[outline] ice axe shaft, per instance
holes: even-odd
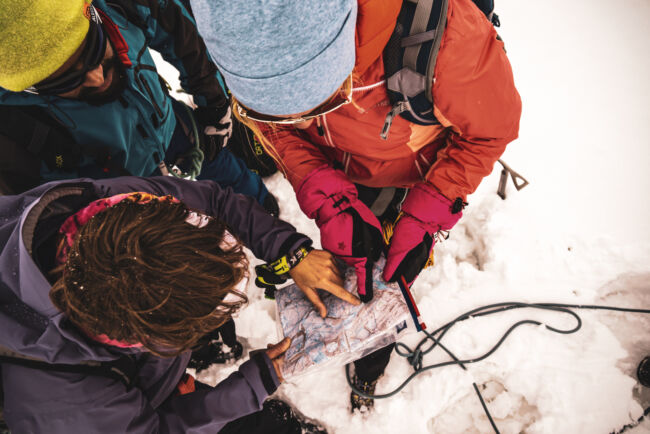
[[[502,169],[498,187],[497,193],[504,201],[506,198],[506,190],[508,177],[509,174],[517,191],[519,191],[529,184],[529,183],[525,178],[515,171],[508,166],[503,160],[499,159],[498,162],[502,165],[503,169]]]
[[[411,315],[416,328],[418,332],[426,329],[426,324],[422,320],[421,316],[414,299],[410,291],[409,286],[406,280],[403,276],[399,276],[397,280],[398,285],[401,290]]]

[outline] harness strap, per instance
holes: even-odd
[[[427,26],[433,5],[433,0],[420,0],[417,4],[414,17],[409,32],[409,36],[423,33],[427,31]],[[417,60],[420,50],[420,46],[407,46],[404,52],[403,63],[404,67],[407,67],[415,71],[417,70]]]

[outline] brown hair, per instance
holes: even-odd
[[[153,201],[145,203],[123,201],[97,214],[79,229],[65,264],[54,271],[62,274],[50,291],[50,299],[77,326],[87,333],[94,336],[105,334],[111,339],[133,344],[139,343],[158,356],[174,356],[195,346],[205,334],[220,326],[247,301],[246,295],[236,290],[235,286],[245,277],[248,264],[240,243],[231,246],[224,243],[225,223],[213,218],[206,226],[200,228],[185,222],[190,211],[184,204],[165,201]],[[223,302],[228,293],[236,295],[234,302]]]

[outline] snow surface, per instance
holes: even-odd
[[[495,196],[500,166],[482,183],[448,241],[436,246],[436,265],[422,273],[412,289],[430,331],[470,309],[491,303],[507,301],[581,303],[650,308],[650,121],[650,0],[623,0],[614,3],[603,0],[545,1],[497,0],[497,10],[503,24],[499,32],[504,39],[524,108],[519,139],[509,146],[503,159],[532,183],[518,193],[510,183],[506,202]],[[636,419],[650,403],[650,391],[636,384],[635,371],[638,361],[650,352],[650,316],[581,310],[583,328],[572,335],[558,335],[541,327],[525,326],[515,331],[497,352],[484,361],[468,366],[467,373],[454,365],[424,373],[393,398],[377,401],[371,415],[349,414],[349,391],[342,368],[320,370],[281,386],[275,396],[288,401],[306,415],[322,422],[333,433],[484,433],[493,432],[472,387],[472,381],[481,386],[489,408],[501,433],[609,433]],[[479,356],[493,346],[509,326],[520,319],[535,318],[558,327],[571,327],[573,322],[560,314],[518,311],[469,320],[457,325],[442,341],[460,357]],[[278,341],[274,305],[253,285],[249,285],[250,304],[236,317],[237,331],[251,350]],[[314,239],[320,238],[316,226],[300,212],[290,185],[278,174],[267,180],[267,186],[280,200],[283,218]],[[395,353],[376,391],[381,393],[391,390],[413,372]],[[237,367],[215,365],[198,378],[214,385]],[[444,354],[435,352],[425,357],[425,365],[448,359]],[[650,434],[650,420],[629,432]],[[412,346],[423,336],[414,334],[402,341]],[[173,79],[171,69],[163,66],[166,75]]]

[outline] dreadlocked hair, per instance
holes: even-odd
[[[51,288],[50,297],[54,304],[65,313],[72,323],[88,334],[95,336],[104,334],[111,339],[131,344],[139,343],[154,354],[165,357],[177,355],[196,346],[204,335],[220,326],[247,301],[246,295],[236,289],[236,285],[246,276],[248,264],[240,242],[229,245],[224,241],[226,225],[217,219],[211,219],[206,226],[200,228],[185,222],[190,211],[184,204],[165,201],[152,201],[145,203],[123,201],[97,214],[79,229],[66,261],[59,269],[61,276]],[[227,294],[235,295],[232,302],[223,301]]]

